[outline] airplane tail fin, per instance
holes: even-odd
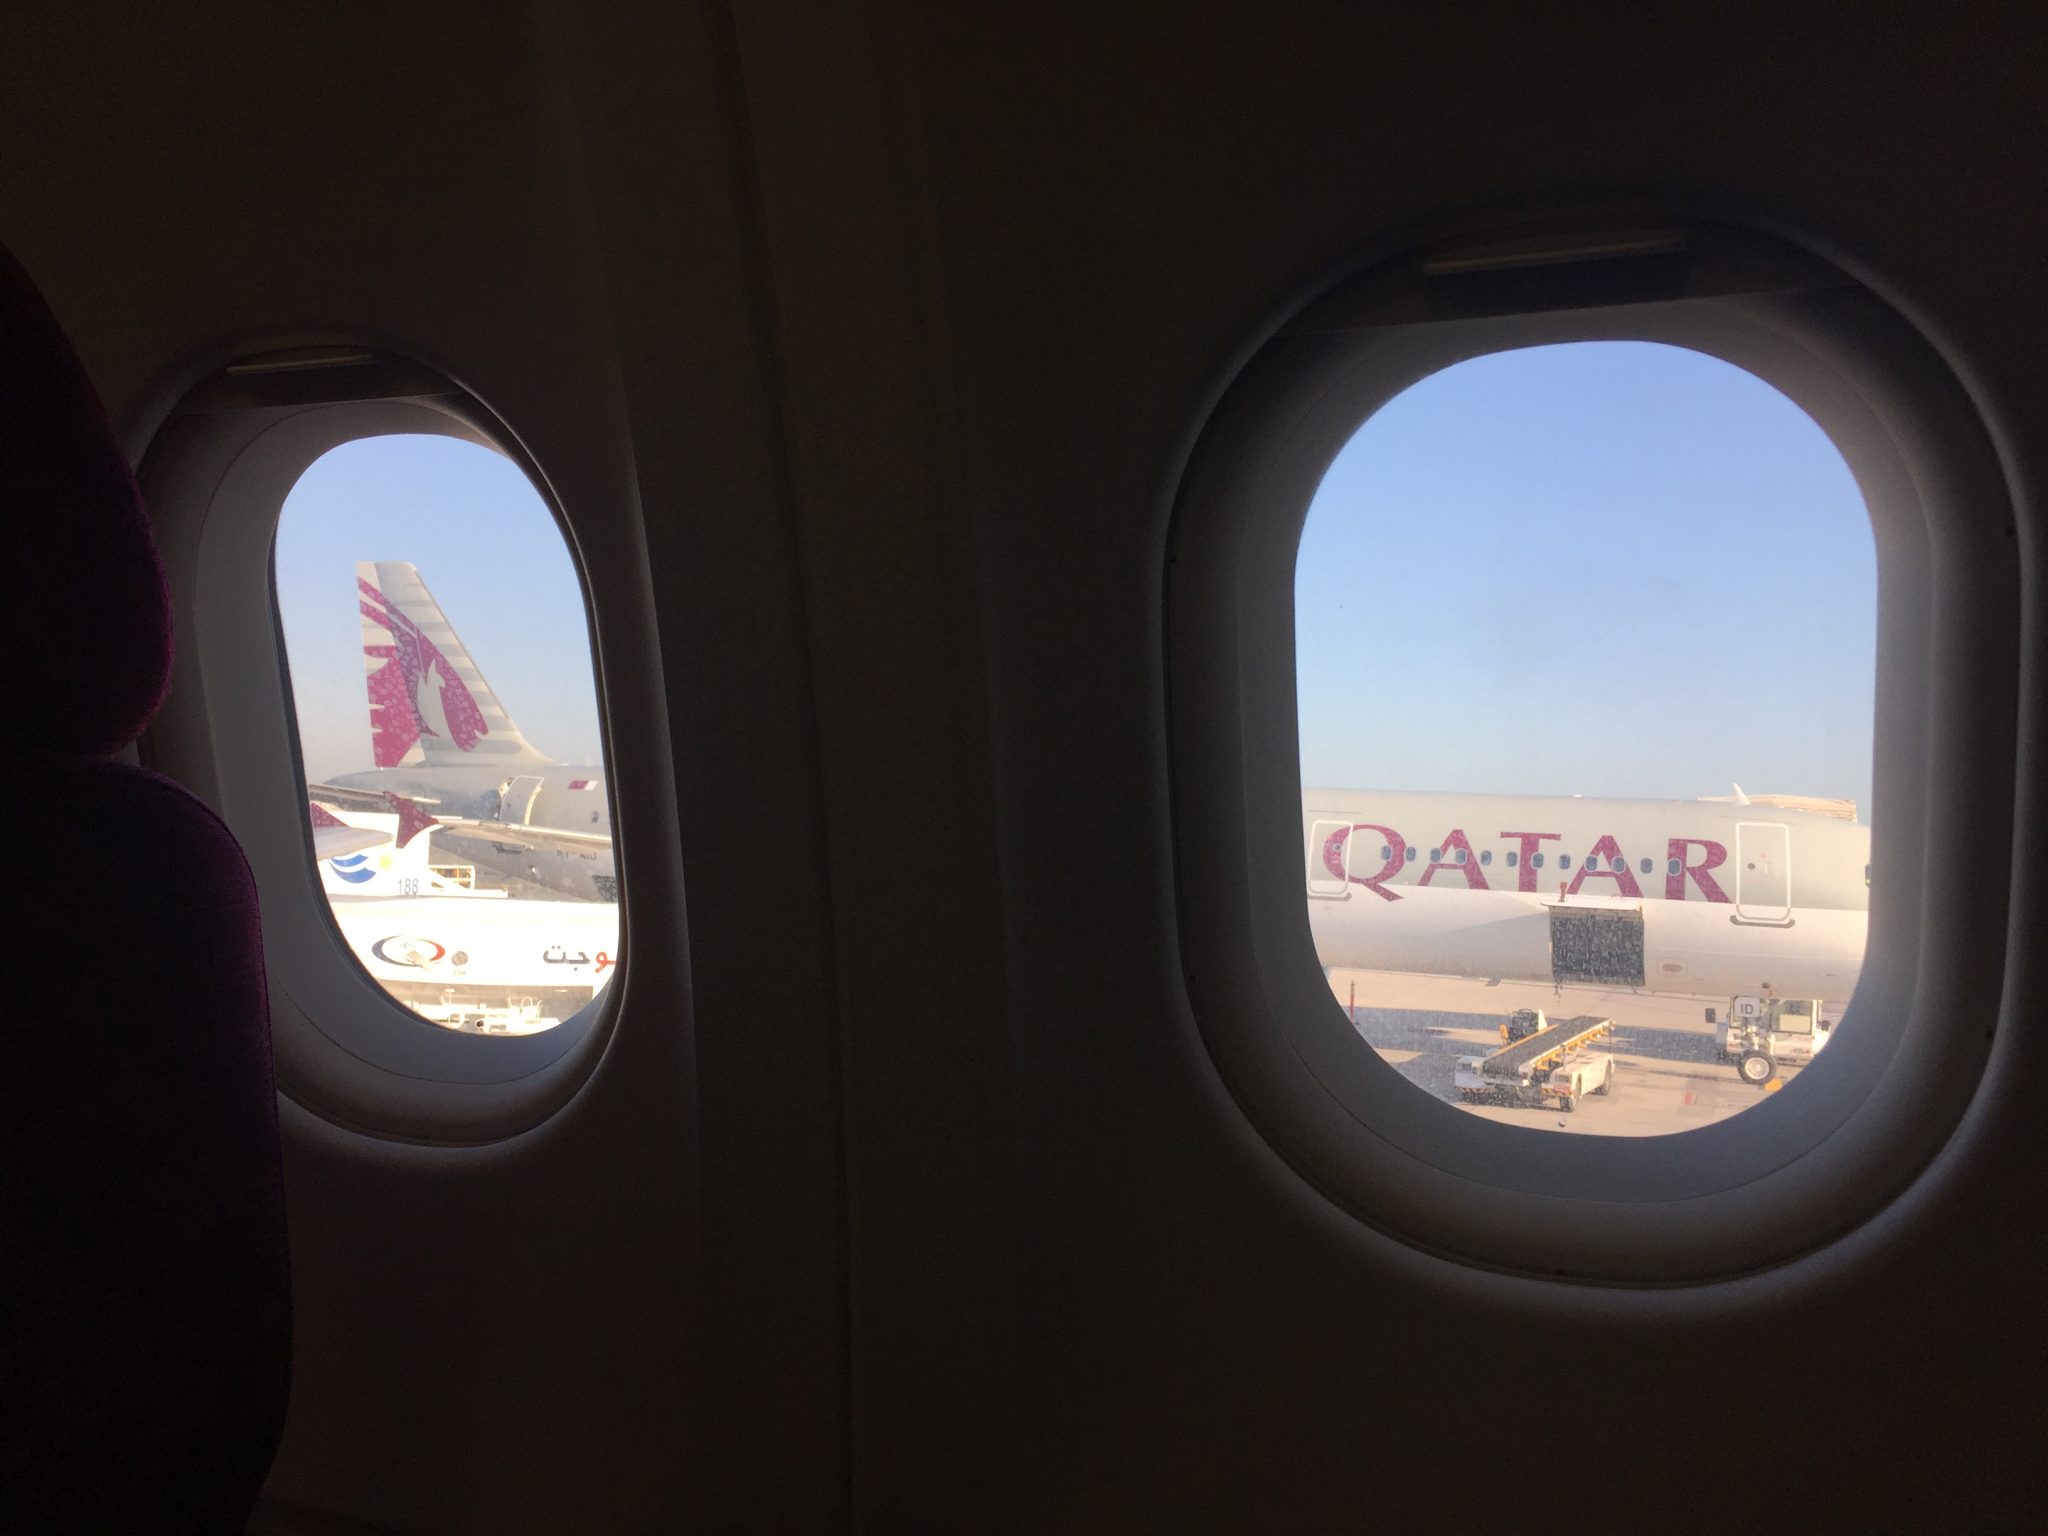
[[[529,745],[497,699],[411,562],[358,562],[356,572],[374,761],[377,767],[547,763],[551,760]]]
[[[313,802],[314,848],[324,890],[329,896],[384,897],[403,895],[465,894],[469,888],[434,873],[431,837],[417,835],[434,821],[409,803],[392,796],[395,803],[392,812],[345,810]]]

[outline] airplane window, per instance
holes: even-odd
[[[1457,850],[1457,863],[1413,876],[1392,860],[1352,875],[1355,900],[1308,902],[1315,948],[1363,1046],[1421,1091],[1486,1120],[1552,1130],[1646,1137],[1702,1127],[1789,1090],[1828,1035],[1774,1024],[1783,1017],[1840,1016],[1860,973],[1865,939],[1874,692],[1876,558],[1869,513],[1840,451],[1810,415],[1756,375],[1705,353],[1649,341],[1542,344],[1469,358],[1424,376],[1370,414],[1329,464],[1310,503],[1294,567],[1300,768],[1305,817],[1345,820]],[[1650,608],[1546,614],[1536,594],[1560,589],[1644,593]],[[1446,610],[1440,588],[1408,594],[1379,582],[1385,569],[1453,570],[1469,596]],[[1430,728],[1401,735],[1369,722],[1423,718]],[[1507,1021],[1528,1008],[1544,1022],[1524,1038]],[[1487,877],[1494,849],[1510,873]]]
[[[516,464],[488,448],[450,437],[405,435],[365,438],[328,451],[303,474],[284,503],[275,541],[274,581],[290,676],[314,870],[347,948],[388,995],[422,1019],[451,1031],[524,1036],[549,1029],[589,1005],[609,984],[621,960],[617,882],[584,598],[567,548],[548,507]]]
[[[1163,576],[1179,901],[1189,1003],[1233,1094],[1267,1139],[1340,1206],[1431,1250],[1529,1274],[1621,1282],[1709,1280],[1783,1262],[1881,1209],[1951,1136],[2004,1033],[2013,844],[2003,810],[2025,766],[2016,714],[2025,605],[2011,544],[2026,526],[1995,438],[1937,348],[1883,297],[1812,251],[1739,227],[1679,220],[1635,205],[1452,228],[1343,277],[1257,346],[1199,431],[1175,500]],[[1384,841],[1396,857],[1318,875],[1291,818]],[[1478,851],[1465,865],[1409,865],[1416,846]],[[1889,857],[1910,873],[1879,888],[1856,874]]]

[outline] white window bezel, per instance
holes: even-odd
[[[2019,611],[2011,500],[1983,421],[1941,355],[1877,296],[1814,256],[1726,226],[1691,225],[1640,242],[1596,229],[1428,246],[1340,286],[1277,330],[1226,389],[1189,461],[1169,534],[1166,585],[1168,694],[1181,925],[1191,1005],[1215,1063],[1256,1127],[1304,1177],[1363,1221],[1418,1246],[1487,1267],[1576,1280],[1653,1285],[1706,1281],[1782,1263],[1869,1218],[1912,1179],[1953,1131],[1980,1078],[2001,1004],[2010,872],[1931,856],[1943,844],[2007,849],[2015,779]],[[1647,340],[1695,348],[1756,373],[1800,404],[1842,449],[1870,507],[1879,556],[1873,862],[1893,875],[1874,887],[1864,976],[1839,1034],[1797,1087],[1727,1121],[1666,1138],[1562,1136],[1480,1120],[1420,1093],[1361,1044],[1329,990],[1312,946],[1302,891],[1292,588],[1301,521],[1328,463],[1368,415],[1419,378],[1481,353],[1569,340]]]
[[[224,374],[190,394],[154,441],[142,473],[174,595],[181,659],[172,694],[143,744],[150,762],[210,796],[244,847],[260,890],[275,1062],[280,1092],[340,1125],[399,1139],[469,1144],[516,1134],[544,1120],[572,1097],[604,1049],[633,971],[624,835],[619,866],[620,961],[611,981],[590,1005],[549,1031],[495,1038],[446,1030],[420,1019],[390,997],[347,949],[319,884],[303,802],[303,772],[274,584],[273,547],[285,499],[318,458],[347,443],[381,435],[436,435],[477,443],[518,463],[554,516],[577,575],[600,694],[599,727],[614,828],[619,828],[618,776],[603,688],[595,604],[573,527],[548,482],[509,429],[475,399],[420,365],[365,350],[356,364]]]

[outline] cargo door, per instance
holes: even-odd
[[[1739,823],[1737,829],[1736,918],[1747,922],[1782,923],[1790,921],[1792,902],[1789,828],[1783,824]]]
[[[538,776],[517,776],[509,781],[500,791],[499,820],[510,825],[530,825],[531,814],[544,780]]]

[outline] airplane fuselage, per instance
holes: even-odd
[[[566,848],[521,837],[523,830],[576,832],[610,838],[609,802],[604,791],[604,770],[597,765],[548,765],[462,764],[402,766],[339,775],[327,781],[337,788],[401,796],[443,821],[452,818],[492,824],[489,829],[444,826],[435,830],[436,846],[448,854],[513,880],[528,881],[576,899],[610,901],[616,898],[615,858],[609,844],[587,848]]]
[[[1305,887],[1312,933],[1324,966],[1563,982],[1579,980],[1711,996],[1753,991],[1767,981],[1780,993],[1846,1002],[1860,969],[1867,925],[1870,829],[1849,819],[1761,803],[1562,798],[1312,789],[1304,794]]]

